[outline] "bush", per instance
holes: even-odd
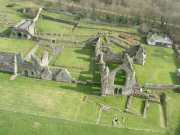
[[[9,8],[17,6],[16,5],[16,3],[10,3],[12,4],[7,4],[6,7],[10,7]]]
[[[79,0],[70,0],[76,3],[79,3],[81,1]]]

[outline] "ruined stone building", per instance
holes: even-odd
[[[173,42],[170,38],[170,37],[166,35],[156,34],[158,33],[154,34],[149,34],[147,37],[147,43],[150,45],[158,45],[166,47],[172,47],[173,43]]]
[[[5,72],[11,73],[16,75],[20,75],[34,78],[38,79],[51,80],[68,82],[72,82],[73,80],[73,79],[70,73],[67,69],[62,68],[58,68],[50,67],[47,65],[49,64],[45,65],[44,64],[45,59],[48,61],[46,52],[44,58],[44,59],[40,60],[34,56],[31,56],[31,61],[24,60],[21,56],[21,54],[0,52],[0,71]]]
[[[101,79],[101,93],[103,96],[112,95],[126,95],[126,96],[134,94],[136,91],[140,91],[140,88],[136,79],[136,75],[134,67],[134,64],[139,64],[144,65],[146,57],[146,53],[142,45],[135,45],[126,49],[121,52],[113,52],[111,49],[111,43],[106,33],[100,33],[94,38],[90,39],[90,45],[94,45],[95,57],[96,64],[100,65],[99,66],[99,70]],[[22,58],[20,54],[12,53],[8,53],[0,52],[0,71],[12,73],[15,75],[20,75],[39,79],[48,80],[60,81],[69,82],[77,82],[82,80],[74,80],[68,70],[64,68],[57,67],[53,67],[49,66],[49,56],[48,51],[44,51],[44,54],[41,59],[39,59],[33,55],[31,55],[31,59],[26,60]],[[124,71],[126,76],[125,85],[116,83],[116,79],[119,77],[116,75],[122,71]],[[53,47],[54,53],[58,55],[63,49],[62,47]],[[115,65],[112,69],[111,65]]]
[[[108,47],[107,47],[103,41],[103,39],[104,37],[99,36],[98,38],[97,36],[95,47],[95,56],[97,64],[99,64],[100,68],[101,82],[101,93],[103,96],[112,95],[127,95],[125,96],[131,95],[136,92],[136,90],[140,91],[140,88],[137,82],[136,77],[136,76],[133,64],[139,64],[144,65],[146,57],[146,53],[143,47],[144,46],[138,45],[134,46],[125,50],[125,51],[119,53],[115,53]],[[118,72],[122,70],[125,71],[126,75],[126,81],[124,86],[123,86],[120,84],[115,84],[115,80]],[[109,64],[116,64],[117,66],[113,69],[110,70]]]
[[[11,32],[10,37],[17,38],[26,39],[30,39],[35,35],[36,31],[36,23],[41,13],[42,9],[43,8],[40,8],[35,18],[33,19],[27,19],[23,20],[13,27]]]

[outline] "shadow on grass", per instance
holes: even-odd
[[[180,81],[177,76],[176,72],[171,72],[169,73],[171,78],[171,79],[173,83],[173,84],[180,85]]]
[[[2,32],[0,33],[0,37],[7,37],[8,38],[9,37],[11,33],[12,27],[10,27],[8,28]]]
[[[99,71],[96,66],[94,59],[94,51],[92,46],[90,46],[86,45],[86,46],[80,49],[76,50],[75,49],[75,53],[83,55],[89,57],[85,57],[81,56],[77,58],[80,59],[86,62],[86,64],[90,64],[87,66],[89,66],[87,70],[84,70],[80,71],[80,74],[78,78],[78,81],[86,82],[87,81],[97,82],[97,84],[76,84],[76,87],[70,86],[61,86],[61,88],[65,89],[79,92],[90,95],[96,95],[96,96],[100,95],[100,86],[99,84],[100,80],[100,76]],[[78,66],[78,63],[77,64]]]
[[[172,72],[170,74],[172,80],[174,84],[179,85],[180,85],[180,81],[178,77],[177,76],[176,71]],[[180,68],[180,63],[177,58],[176,54],[174,52],[173,56],[174,58],[174,62],[177,68]]]
[[[98,86],[94,85],[87,85],[77,84],[77,86],[75,87],[68,85],[70,86],[65,85],[67,86],[61,86],[61,88],[71,91],[74,91],[82,93],[89,95],[96,95],[96,96],[100,95],[100,90]]]
[[[173,135],[180,135],[180,122],[179,120],[179,124],[175,131],[175,134]]]

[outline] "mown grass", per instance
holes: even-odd
[[[180,111],[179,107],[180,109],[180,104],[178,102],[180,98],[180,94],[172,92],[169,92],[168,95],[168,103],[167,107],[168,111],[168,127],[170,134],[177,135],[180,133],[180,116],[179,111]]]
[[[64,67],[71,71],[72,74],[74,78],[76,78],[78,80],[84,80],[88,79],[91,80],[93,75],[93,65],[91,58],[93,49],[86,47],[84,48],[64,48],[63,52],[53,60],[51,64],[56,65],[54,66],[59,66]]]
[[[5,52],[19,53],[23,55],[24,56],[28,54],[28,53],[36,44],[35,42],[26,40],[11,39],[5,38],[0,38],[0,51]]]
[[[59,134],[66,135],[103,135],[117,135],[121,134],[128,135],[152,135],[152,133],[151,132],[137,131],[126,129],[121,129],[109,127],[99,126],[95,125],[85,124],[67,121],[59,119],[50,118],[46,117],[42,117],[34,115],[30,115],[22,113],[5,111],[0,111],[0,119],[1,119],[0,123],[1,125],[0,134],[5,135],[55,135]],[[162,133],[153,133],[153,135],[165,135]]]
[[[169,48],[157,47],[145,45],[144,47],[145,47],[147,53],[147,57],[146,62],[144,66],[139,65],[135,65],[136,70],[139,82],[143,85],[145,83],[159,83],[170,84],[177,83],[176,76],[176,72],[177,66],[176,61],[176,57],[174,52],[173,49]]]
[[[17,112],[33,115],[68,120],[85,123],[96,124],[97,119],[99,110],[99,104],[109,105],[113,108],[106,112],[102,112],[102,116],[100,120],[100,125],[112,126],[112,120],[117,113],[120,120],[123,116],[126,120],[127,126],[129,127],[141,129],[155,129],[160,130],[160,127],[158,126],[157,119],[158,115],[154,112],[149,119],[143,119],[142,117],[138,117],[124,113],[123,112],[125,107],[126,97],[99,97],[100,89],[95,86],[86,86],[73,84],[59,83],[54,82],[50,81],[37,80],[23,77],[18,77],[16,81],[9,81],[10,75],[0,73],[0,79],[1,83],[0,88],[1,97],[0,100],[0,110],[8,111]],[[157,124],[152,124],[154,125],[148,124],[156,122]],[[133,107],[138,108],[138,104]],[[139,121],[137,125],[136,121]]]

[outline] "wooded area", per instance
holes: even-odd
[[[154,19],[154,18],[158,18],[162,17],[167,18],[168,22],[176,25],[180,24],[179,11],[180,13],[180,1],[176,0],[47,0],[45,1],[53,2],[57,2],[61,4],[76,5],[81,6],[85,9],[91,8],[92,9],[95,11],[98,10],[103,10],[106,12],[110,12],[115,13],[121,15],[134,16],[138,16],[146,18],[146,17]],[[43,1],[45,0],[41,0]]]

